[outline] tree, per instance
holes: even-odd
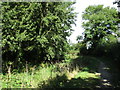
[[[71,29],[71,24],[74,24],[76,13],[72,12],[75,9],[71,6],[75,3],[71,2],[4,2],[2,3],[3,21],[2,40],[3,59],[5,60],[9,60],[11,59],[12,61],[17,60],[33,60],[38,62],[46,60],[59,60],[63,58],[64,58],[64,54],[66,51],[67,41],[66,37],[69,36],[72,30]]]
[[[97,48],[102,46],[101,43],[101,41],[104,40],[104,42],[108,42],[110,38],[108,37],[113,36],[111,37],[116,38],[118,33],[117,30],[117,20],[118,22],[117,12],[115,8],[105,7],[102,5],[98,5],[96,6],[90,6],[86,8],[82,16],[83,20],[83,24],[82,25],[85,30],[84,33],[84,39],[83,43],[86,43],[86,45],[89,41],[89,46],[90,46],[88,50],[91,54],[94,53],[92,54],[97,54],[97,50],[96,49],[100,50],[100,48],[99,49]]]

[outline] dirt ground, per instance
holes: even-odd
[[[101,77],[100,82],[100,88],[112,88],[111,82],[112,78],[112,75],[106,70],[109,69],[101,60],[98,70],[98,72],[99,72]]]

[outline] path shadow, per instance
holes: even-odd
[[[55,78],[50,80],[46,82],[46,80],[42,85],[42,87],[39,83],[38,87],[42,88],[42,90],[49,90],[54,89],[52,90],[60,88],[64,89],[69,88],[75,88],[73,89],[80,88],[90,88],[88,89],[96,88],[96,87],[99,83],[99,79],[89,78],[85,79],[79,78],[81,77],[77,78],[73,78],[70,80],[68,80],[65,74],[64,75],[55,77]]]
[[[98,62],[97,58],[89,56],[79,56],[79,57],[73,60],[72,61],[72,65],[74,66],[71,66],[75,68],[77,66],[82,68],[82,71],[87,71],[93,73],[98,72],[99,60]]]
[[[116,88],[120,88],[120,72],[119,74],[120,70],[120,69],[118,65],[117,64],[119,63],[117,63],[113,60],[109,58],[104,58],[102,59],[101,59],[104,64],[106,65],[105,68],[102,68],[105,70],[109,73],[111,74],[111,79],[110,79],[112,86],[112,87]]]
[[[77,78],[73,78],[69,80],[65,74],[64,74],[60,76],[57,76],[41,83],[41,81],[38,85],[38,87],[42,89],[43,90],[55,90],[59,88],[61,89],[72,88],[76,89],[77,88],[87,88],[91,89],[96,88],[102,88],[104,90],[104,88],[109,90],[113,88],[119,88],[120,85],[118,84],[117,84],[119,80],[115,80],[119,78],[114,78],[113,83],[111,83],[111,87],[101,87],[100,80],[101,79],[91,78],[91,77],[84,79],[79,77]],[[78,57],[73,60],[72,61],[70,65],[68,66],[73,70],[77,67],[80,69],[78,70],[84,71],[91,72],[89,73],[94,73],[98,72],[98,70],[100,62],[101,59],[99,58],[88,56],[82,56]],[[109,63],[108,68],[110,68],[108,71],[112,69],[111,68]],[[117,74],[114,75],[113,73],[112,77],[115,77],[115,75],[119,75]]]
[[[69,80],[67,76],[64,74],[61,76],[56,76],[56,77],[43,82],[41,85],[41,81],[38,85],[38,87],[44,89],[42,90],[47,90],[59,88],[90,88],[88,89],[96,88],[100,88],[100,84],[99,79],[90,77],[85,79],[79,77],[77,78],[73,78]],[[72,60],[68,67],[70,68],[68,69],[72,69],[70,71],[74,70],[75,69],[77,68],[75,67],[79,68],[79,71],[85,71],[93,73],[97,72],[96,66],[97,68],[98,62],[97,63],[96,58],[87,56],[80,56]],[[63,69],[64,71],[64,67],[62,67]],[[63,71],[61,70],[60,70],[61,72]]]
[[[76,66],[81,67],[82,67],[82,71],[86,71],[92,73],[97,73],[101,74],[100,77],[101,75],[101,82],[100,80],[101,85],[100,83],[100,88],[120,88],[120,73],[119,75],[120,70],[114,61],[109,59],[107,60],[105,60],[105,58],[98,57],[86,56],[79,56],[79,57],[73,60],[72,63],[73,66],[71,66],[75,68]],[[106,77],[108,78],[106,81],[106,78],[102,78],[103,76],[103,75],[104,74],[99,72],[99,67],[100,61],[103,61],[107,66],[104,67],[103,69],[110,74],[111,77],[109,79],[105,74],[104,77]]]

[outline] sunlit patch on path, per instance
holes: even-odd
[[[102,62],[100,62],[100,66],[99,67],[98,72],[101,73],[100,77],[101,75],[100,83],[100,87],[103,88],[111,88],[112,87],[111,80],[112,76],[111,75],[107,70],[109,70],[109,68]]]

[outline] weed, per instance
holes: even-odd
[[[66,57],[68,58],[62,62],[58,62],[53,64],[54,63],[50,64],[46,63],[42,63],[38,66],[31,66],[27,61],[26,63],[24,67],[25,67],[23,71],[25,72],[23,72],[17,73],[17,69],[11,70],[11,65],[9,65],[8,70],[9,73],[8,73],[4,75],[0,75],[2,78],[2,87],[5,88],[36,88],[38,87],[42,89],[42,88],[47,87],[80,87],[82,85],[81,87],[84,87],[84,85],[80,84],[83,82],[85,84],[89,83],[83,80],[89,78],[97,78],[98,80],[99,75],[97,75],[94,73],[89,73],[91,63],[96,60],[94,58],[88,57],[81,57],[79,58],[76,56],[72,57],[72,54],[70,54]],[[86,63],[89,63],[88,67],[86,67]],[[82,62],[85,66],[83,68],[82,66]],[[93,69],[95,66],[93,68],[93,65],[91,69]],[[77,57],[78,59],[74,59]],[[97,62],[94,62],[95,65],[96,63]],[[89,60],[94,60],[92,61]],[[52,83],[50,82],[53,81]],[[80,83],[78,82],[82,82]],[[72,86],[69,86],[70,85]]]

